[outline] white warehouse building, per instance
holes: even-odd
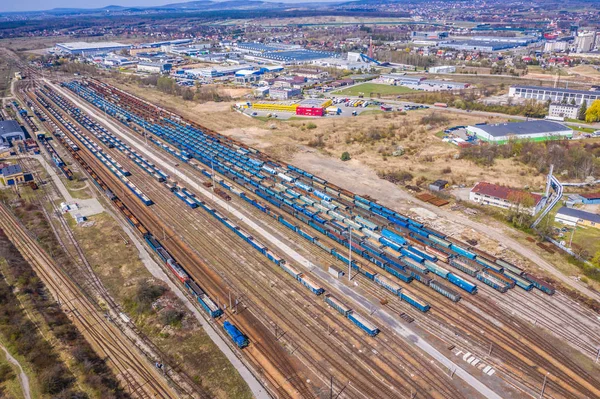
[[[559,123],[545,120],[537,120],[533,121],[478,125],[472,126],[467,126],[466,130],[469,135],[475,136],[484,141],[491,142],[498,144],[504,144],[511,140],[519,140],[544,141],[562,138],[572,138],[573,134],[573,130]]]

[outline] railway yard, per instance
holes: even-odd
[[[401,214],[291,165],[277,161],[256,150],[92,78],[58,83],[40,79],[20,85],[22,104],[50,134],[38,140],[68,180],[72,174],[67,165],[77,163],[136,230],[171,277],[229,341],[232,347],[274,398],[522,398],[600,398],[600,376],[597,356],[600,345],[599,314],[578,304],[526,269],[485,253],[428,226],[418,216]],[[62,145],[63,159],[52,147]]]

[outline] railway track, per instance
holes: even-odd
[[[137,185],[150,195],[156,197],[161,188],[163,192],[161,195],[161,201],[154,201],[157,203],[153,206],[153,210],[159,208],[161,203],[172,203],[165,207],[170,210],[176,209],[180,203],[178,199],[177,199],[161,185],[157,188],[143,187],[143,181],[135,181]],[[189,210],[186,209],[185,211],[178,210],[175,215],[171,215],[174,220],[182,219],[182,221],[177,227],[177,231],[186,231],[189,236],[197,234],[199,229],[195,228],[192,220],[183,220],[181,215]],[[223,228],[215,224],[217,221],[205,220],[200,223],[201,226],[206,226],[205,223],[212,223],[210,231],[214,232]],[[459,397],[456,392],[453,394],[444,387],[437,383],[441,392],[445,392],[444,397]],[[238,243],[232,242],[233,243],[226,242],[226,248],[232,248],[236,244],[240,252],[247,252],[245,248]],[[118,152],[114,151],[112,154],[115,158],[120,156],[123,158],[118,160],[123,164],[129,162],[126,157],[122,157]],[[201,252],[199,253],[206,254],[214,251],[211,246],[203,246]],[[226,259],[227,252],[216,255],[214,259]],[[287,283],[291,290],[296,289],[298,286],[292,286],[293,282],[289,281]],[[237,279],[241,280],[248,279],[248,275],[239,275]],[[198,242],[191,246],[196,248],[203,242],[205,237]],[[271,300],[266,300],[264,297],[259,303],[269,303],[274,302]],[[436,382],[432,380],[427,382],[429,386],[435,386]],[[254,258],[264,263],[263,259],[258,259],[258,256],[251,253]],[[148,184],[154,184],[154,180],[147,178]],[[323,325],[318,333],[321,333],[326,330]],[[196,230],[192,232],[188,230],[190,226]],[[280,313],[278,318],[282,319],[285,317]],[[333,317],[332,324],[338,321]],[[271,269],[265,271],[272,273],[273,271],[270,265]],[[369,367],[375,368],[374,363]],[[411,392],[406,392],[407,397]],[[284,275],[284,281],[287,279]],[[166,212],[164,208],[162,212]],[[368,383],[364,385],[368,387]],[[221,236],[218,241],[221,241]],[[311,332],[316,333],[316,330]],[[413,372],[417,371],[415,368]],[[305,346],[308,347],[309,343]],[[163,216],[161,219],[165,219]],[[406,381],[402,381],[403,384]]]
[[[443,397],[459,397],[456,391],[454,394],[446,390],[448,389],[433,380],[429,380],[431,381],[427,381],[427,385],[432,386],[436,386],[437,383],[441,392],[445,392]],[[168,193],[169,200],[174,201],[178,201],[171,195],[173,194]],[[155,193],[152,195],[156,195],[156,191],[151,191],[146,188],[145,192],[150,193]],[[116,157],[119,156],[115,151],[112,155]],[[185,226],[180,226],[180,230],[184,230]],[[439,375],[443,375],[443,373],[439,373],[439,370],[435,370]],[[411,393],[406,392],[407,397]],[[137,184],[140,184],[140,181],[136,181]],[[245,248],[241,248],[242,251],[245,251]],[[124,158],[122,162],[127,162]],[[424,387],[423,390],[428,389]],[[177,206],[178,202],[174,205]],[[174,209],[171,206],[170,209]],[[334,322],[338,322],[335,319]],[[369,386],[366,383],[365,386]],[[188,225],[186,222],[186,227]],[[373,365],[370,367],[374,367]],[[257,255],[252,255],[255,256]]]
[[[191,253],[165,224],[158,220],[145,218],[146,207],[139,204],[138,200],[119,182],[113,181],[114,176],[105,170],[103,165],[99,163],[95,157],[84,152],[78,151],[83,160],[93,168],[114,193],[118,194],[122,200],[151,231],[165,243],[165,247],[177,258],[187,265],[194,265],[194,273],[198,276],[212,296],[224,298],[229,294],[219,276],[215,275],[201,260],[195,253]],[[267,372],[262,372],[259,379],[268,380],[274,393],[279,397],[290,397],[283,385],[292,385],[291,391],[307,392],[303,382],[296,378],[292,378],[296,370],[290,365],[287,353],[280,348],[278,344],[272,342],[260,343],[261,353],[273,366],[273,372],[278,375],[285,374],[286,378],[275,378]],[[257,331],[254,335],[258,337],[271,335],[270,331],[258,320],[246,312],[239,316],[233,317],[238,323],[248,328],[244,332]],[[262,370],[267,368],[259,356],[251,357],[255,369]],[[58,119],[53,121],[60,126]],[[170,275],[168,269],[166,275]],[[311,397],[308,393],[306,397]]]
[[[81,332],[102,356],[106,357],[109,361],[111,366],[119,371],[117,377],[129,388],[129,392],[133,397],[146,398],[177,398],[177,396],[149,362],[148,362],[132,347],[132,343],[122,335],[105,313],[91,302],[76,283],[69,278],[40,247],[36,240],[27,234],[25,229],[16,219],[4,204],[0,204],[0,226],[23,256],[32,266],[37,274],[57,300],[61,303],[62,308],[69,314]]]
[[[503,344],[510,343],[514,338],[514,333],[507,331],[503,331],[504,336],[495,335],[496,339]],[[459,325],[462,323],[456,323],[457,320],[460,321],[464,314],[462,311],[455,321],[446,316],[446,320],[442,320],[445,322],[450,322],[455,325]],[[533,356],[537,356],[536,349],[540,348],[535,348],[531,351],[528,350],[532,348],[524,347],[530,352],[524,352]],[[433,297],[431,291],[423,290],[423,294],[429,297]],[[481,321],[477,322],[477,321],[473,324],[478,326],[482,325]],[[435,300],[439,301],[441,297],[434,296]],[[544,360],[548,361],[548,354],[546,354]],[[566,379],[573,378],[572,372],[570,377]],[[453,309],[447,309],[452,313]],[[525,366],[529,366],[531,365],[526,363]],[[572,379],[574,382],[577,378]],[[439,310],[447,310],[445,308]],[[468,330],[466,334],[469,334]],[[539,339],[536,336],[535,339]],[[523,362],[521,359],[521,365]],[[543,344],[538,344],[541,346]],[[482,324],[485,326],[485,323]],[[557,353],[551,352],[555,354]],[[588,376],[584,374],[586,377]],[[517,358],[518,361],[518,355]],[[593,387],[592,390],[593,393]]]

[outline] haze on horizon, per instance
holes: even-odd
[[[74,8],[89,9],[100,8],[113,5],[128,7],[141,6],[157,6],[176,3],[185,2],[185,0],[120,0],[91,0],[87,1],[83,4],[78,0],[25,0],[17,2],[3,2],[0,6],[0,13],[5,12],[16,12],[39,11],[49,10],[57,8]],[[273,1],[285,3],[306,2],[303,0],[262,0],[265,1]],[[218,1],[225,1],[223,0],[215,0]]]

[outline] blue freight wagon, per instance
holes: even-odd
[[[368,334],[373,337],[377,335],[380,331],[376,326],[367,320],[362,316],[352,311],[351,310],[347,317],[351,321],[360,328]]]
[[[199,303],[206,312],[213,318],[218,317],[224,313],[193,280],[187,279],[185,285],[190,293]]]
[[[405,245],[407,241],[406,240],[406,239],[386,228],[381,229],[381,234],[388,239],[401,245]]]
[[[401,293],[401,299],[416,308],[422,312],[426,312],[430,309],[430,305],[414,296],[413,294],[409,293],[405,290],[404,289]]]
[[[451,249],[460,255],[473,260],[476,258],[476,255],[460,247],[455,244],[451,244],[450,246],[450,250]]]
[[[491,275],[487,274],[484,270],[476,275],[476,278],[486,284],[490,286],[496,290],[502,293],[505,293],[509,288],[507,284]]]
[[[446,279],[449,273],[449,271],[442,267],[428,260],[425,260],[424,264],[427,269],[437,275],[445,279]]]
[[[383,287],[394,294],[395,295],[400,296],[402,289],[399,285],[394,282],[386,277],[378,274],[377,276],[376,274],[374,281],[379,285]]]
[[[531,291],[533,288],[533,284],[519,275],[514,273],[507,269],[505,269],[504,274],[507,277],[513,280],[517,286],[527,291]]]
[[[334,297],[329,294],[328,294],[324,296],[324,298],[325,302],[341,314],[346,317],[348,316],[348,315],[351,311],[351,309],[336,298]]]
[[[475,260],[477,262],[485,267],[490,269],[498,273],[502,273],[503,272],[503,268],[499,265],[484,258],[478,255]]]
[[[324,293],[324,289],[317,284],[309,277],[301,273],[300,273],[297,278],[300,282],[312,292],[317,295],[320,295]]]
[[[385,265],[384,270],[388,271],[388,272],[406,283],[410,283],[413,279],[413,277],[409,273],[398,266],[391,264],[387,263],[389,264]]]
[[[469,293],[473,295],[476,294],[477,290],[477,286],[457,276],[452,273],[449,273],[446,278],[448,281]]]
[[[223,325],[224,329],[238,347],[238,348],[242,349],[249,345],[249,341],[247,337],[234,325],[229,322],[230,321],[225,321]]]

